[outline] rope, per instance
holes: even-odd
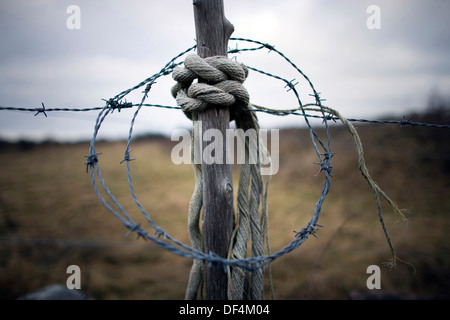
[[[197,145],[194,138],[199,136],[199,130],[200,130],[198,121],[194,121],[193,133],[192,138],[191,158],[193,165],[195,176],[195,186],[189,207],[188,224],[189,237],[193,248],[199,251],[203,251],[203,239],[200,227],[200,215],[203,202],[203,188],[201,168],[201,163],[195,161],[195,157],[198,151],[194,148],[199,146]],[[197,292],[201,291],[204,272],[204,262],[193,258],[193,264],[191,268],[188,284],[185,297],[186,300],[193,300],[197,297]]]
[[[358,157],[358,168],[361,174],[365,179],[373,190],[377,207],[377,214],[384,233],[392,254],[391,261],[387,264],[391,268],[395,268],[397,260],[409,264],[408,262],[402,260],[398,257],[385,223],[382,212],[380,196],[384,198],[391,206],[396,214],[404,221],[408,220],[405,215],[395,202],[380,188],[370,175],[365,162],[363,146],[356,129],[350,121],[344,117],[336,110],[322,105],[322,109],[338,118],[347,128],[351,134]],[[305,110],[316,111],[321,111],[318,108],[305,106]]]
[[[184,67],[178,66],[173,70],[172,77],[177,83],[172,89],[172,95],[176,100],[177,104],[181,107],[189,119],[192,119],[192,112],[199,112],[205,110],[210,104],[219,105],[225,107],[231,107],[231,119],[234,119],[234,108],[242,109],[243,107],[248,105],[249,97],[247,90],[242,85],[248,74],[248,68],[244,65],[230,60],[226,57],[222,56],[209,57],[204,60],[195,54],[191,54],[186,57]],[[196,79],[203,79],[208,83],[192,83]]]
[[[185,57],[184,66],[179,66],[174,69],[172,76],[177,83],[172,89],[172,95],[187,117],[194,121],[194,127],[191,148],[191,156],[193,160],[203,150],[198,150],[199,146],[198,139],[202,138],[197,119],[197,114],[212,105],[230,108],[231,118],[236,121],[237,130],[241,129],[245,131],[254,133],[256,139],[245,139],[245,157],[247,161],[241,167],[237,199],[237,214],[227,259],[246,259],[248,246],[251,240],[251,252],[254,257],[264,256],[264,242],[268,249],[267,212],[267,183],[265,190],[261,173],[260,152],[266,155],[267,151],[259,140],[259,123],[254,113],[243,111],[249,108],[249,94],[242,84],[248,76],[248,68],[239,62],[233,61],[224,56],[216,56],[203,59],[194,53]],[[250,271],[228,265],[227,269],[228,279],[228,298],[235,300],[249,299],[256,300],[263,300],[263,267]],[[201,166],[198,161],[193,161],[196,184],[191,200],[189,211],[189,231],[192,247],[198,250],[203,250],[203,239],[200,229],[200,216],[203,192]],[[186,293],[186,299],[195,299],[203,283],[204,261],[194,260],[191,270]],[[200,79],[204,82],[193,83],[194,79]]]
[[[391,206],[396,214],[399,216],[402,221],[408,221],[403,211],[398,206],[377,184],[370,175],[370,174],[365,162],[363,146],[356,129],[350,121],[350,120],[344,117],[335,109],[322,105],[320,109],[314,104],[305,104],[302,110],[320,112],[324,111],[330,115],[335,117],[340,120],[342,124],[346,126],[352,137],[353,141],[358,157],[358,168],[361,174],[368,183],[374,193],[377,207],[377,214],[382,228],[391,251],[392,257],[390,261],[387,265],[391,268],[395,268],[397,260],[406,264],[411,265],[410,263],[399,258],[389,234],[386,224],[383,217],[381,205],[380,196],[384,198]],[[275,110],[255,105],[254,106],[257,110],[266,111],[277,111],[283,113],[287,112],[294,113],[299,109],[279,110]]]

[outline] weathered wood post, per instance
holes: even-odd
[[[234,209],[233,208],[233,189],[231,168],[226,159],[227,150],[226,143],[223,143],[223,152],[224,158],[222,163],[206,164],[202,155],[203,199],[203,225],[204,245],[206,253],[213,252],[226,259],[232,234]],[[228,41],[234,30],[233,26],[225,17],[223,0],[193,0],[197,47],[197,54],[203,58],[218,55],[227,56],[228,46]],[[202,123],[202,131],[200,139],[204,141],[211,141],[212,136],[207,134],[209,129],[219,129],[225,142],[226,131],[229,127],[230,113],[227,108],[212,106],[199,114],[198,118]],[[213,265],[206,269],[206,299],[211,300],[227,300],[227,275],[222,268]]]

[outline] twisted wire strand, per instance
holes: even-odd
[[[334,121],[339,120],[339,118],[328,113],[324,110],[325,115],[309,114],[298,113],[298,108],[282,110],[278,109],[272,109],[252,104],[256,109],[246,109],[247,112],[263,113],[279,116],[297,116],[311,118]],[[404,117],[400,120],[367,119],[361,118],[345,118],[351,122],[356,122],[378,124],[393,124],[403,126],[421,127],[445,129],[450,129],[450,124],[440,124],[419,122],[408,120]],[[14,111],[35,113],[35,116],[48,112],[85,112],[96,111],[104,109],[104,106],[81,108],[33,108],[6,106],[0,106],[0,111]],[[119,113],[121,109],[131,109],[140,106],[140,104],[128,103],[117,103],[119,104],[107,106],[113,111],[118,109]],[[141,107],[157,108],[175,110],[182,110],[182,107],[157,104],[143,103]],[[280,77],[278,78],[284,82],[288,82],[290,81]],[[249,67],[249,69],[256,71],[256,68]],[[317,104],[308,104],[312,106]]]

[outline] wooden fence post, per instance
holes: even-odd
[[[222,163],[206,164],[202,153],[203,201],[203,225],[204,245],[206,253],[213,252],[226,259],[232,234],[234,213],[233,204],[233,189],[231,167],[226,161],[227,147],[223,142],[223,152],[224,158]],[[227,56],[228,46],[228,41],[234,30],[233,26],[225,17],[223,0],[193,0],[197,47],[197,54],[203,58],[218,55]],[[218,129],[222,135],[222,141],[225,141],[226,131],[229,127],[230,115],[228,108],[210,106],[209,108],[198,114],[198,120],[202,122],[202,131],[200,139],[204,141],[211,141],[210,129]],[[222,267],[212,266],[206,269],[206,300],[227,300],[227,275]]]

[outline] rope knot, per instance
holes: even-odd
[[[195,54],[189,54],[184,61],[184,66],[178,66],[173,70],[172,77],[178,83],[172,89],[172,95],[176,100],[177,104],[181,107],[188,118],[192,119],[192,113],[203,111],[210,105],[230,108],[231,114],[231,119],[234,119],[238,113],[248,105],[249,101],[249,94],[242,84],[248,76],[248,69],[244,64],[231,60],[224,56],[217,56],[209,57],[204,59]],[[197,78],[198,82],[193,83]]]

